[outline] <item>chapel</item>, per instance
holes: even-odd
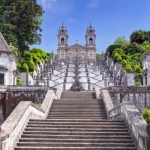
[[[12,52],[4,38],[2,34],[0,32],[0,86],[15,85],[16,85],[17,74],[17,70],[16,66],[17,66],[18,59],[15,53],[13,52]]]

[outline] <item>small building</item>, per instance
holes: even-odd
[[[149,51],[145,53],[141,59],[143,68],[143,85],[150,85],[150,51]]]
[[[15,85],[16,85],[17,70],[16,66],[18,59],[15,53],[11,51],[9,47],[2,34],[0,32],[0,86]]]

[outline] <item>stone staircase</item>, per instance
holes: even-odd
[[[46,120],[38,120],[34,119],[30,120],[25,129],[14,150],[136,150],[132,140],[129,132],[123,121],[112,121],[107,119],[106,113],[104,107],[103,101],[94,99],[95,97],[94,93],[90,91],[88,92],[62,92],[62,100],[54,100],[51,108]]]

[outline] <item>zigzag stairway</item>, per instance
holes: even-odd
[[[60,100],[54,100],[48,116],[46,120],[30,120],[27,125],[20,139],[15,148],[15,150],[136,150],[135,146],[128,130],[123,121],[116,121],[108,120],[106,114],[105,108],[102,100],[96,100],[94,91],[86,91],[82,92],[63,92]]]

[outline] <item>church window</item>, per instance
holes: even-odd
[[[64,38],[61,38],[61,44],[64,44]]]
[[[90,30],[90,33],[92,33],[92,30]]]
[[[61,31],[64,32],[64,30]]]
[[[0,85],[4,85],[4,74],[0,73]]]
[[[89,44],[93,44],[93,39],[91,37],[89,40]]]

